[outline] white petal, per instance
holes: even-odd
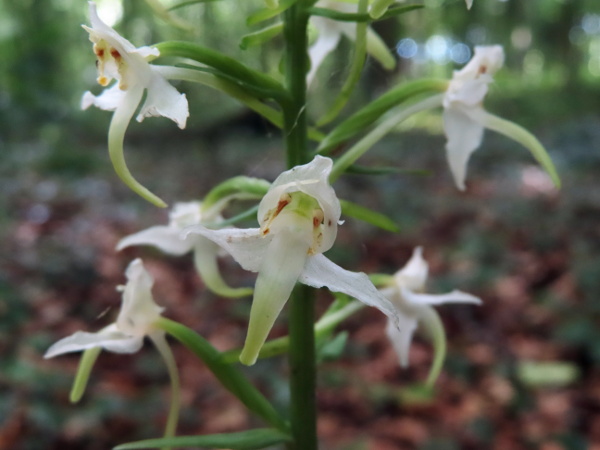
[[[407,367],[409,364],[409,351],[413,336],[418,324],[416,318],[399,314],[399,327],[395,326],[391,320],[388,320],[386,328],[386,333],[397,355],[402,367]]]
[[[93,105],[103,110],[112,111],[116,110],[118,106],[122,103],[126,95],[126,91],[121,90],[116,82],[114,85],[109,88],[103,90],[103,91],[99,96],[95,96],[89,91],[85,92],[81,101],[81,109],[85,110]]]
[[[112,28],[103,22],[99,17],[97,13],[95,2],[89,2],[89,11],[90,21],[92,28],[83,25],[83,28],[90,33],[90,38],[94,43],[98,39],[104,39],[113,47],[117,49],[121,54],[135,52],[136,49],[134,45],[126,39],[120,35]]]
[[[181,230],[174,227],[166,226],[155,226],[125,237],[119,241],[117,248],[117,252],[127,247],[141,245],[148,245],[156,247],[166,253],[174,255],[182,255],[190,251],[194,248],[195,240],[193,235],[186,238],[181,237]]]
[[[309,48],[310,70],[307,75],[307,84],[311,84],[319,67],[327,55],[333,51],[337,46],[341,37],[341,33],[328,33],[319,36],[318,40]]]
[[[468,9],[470,9],[472,7],[473,1],[474,0],[466,0],[466,4]]]
[[[469,159],[471,155],[479,146],[483,138],[483,133],[484,129],[483,125],[473,120],[460,109],[456,108],[446,108],[443,115],[445,133],[447,138],[446,149],[446,155],[455,183],[460,190],[464,190],[467,165]]]
[[[188,103],[185,94],[181,94],[172,86],[157,72],[153,71],[149,84],[146,86],[147,90],[147,97],[136,119],[140,122],[146,117],[153,116],[161,116],[166,117],[174,121],[181,129],[185,128],[186,123],[189,112]]]
[[[256,283],[251,311],[247,337],[239,360],[246,365],[251,365],[255,363],[259,352],[267,337],[275,321],[289,297],[304,267],[310,245],[310,239],[299,239],[296,232],[281,231],[273,237],[264,256]]]
[[[416,247],[413,252],[412,256],[405,266],[394,275],[395,282],[399,287],[402,286],[415,291],[421,290],[425,287],[425,283],[428,275],[428,265],[422,256],[422,247]]]
[[[122,305],[116,323],[118,329],[132,336],[142,337],[150,333],[154,328],[154,323],[158,320],[163,309],[154,302],[151,291],[154,281],[152,277],[145,269],[140,258],[138,258],[130,263],[126,271],[128,281],[124,289],[122,297]]]
[[[407,288],[401,287],[400,290],[401,297],[408,303],[408,306],[429,305],[439,305],[447,303],[465,303],[480,304],[482,300],[477,297],[467,293],[457,290],[453,290],[452,292],[444,294],[426,294],[416,293]]]
[[[249,271],[258,272],[265,254],[268,245],[273,236],[271,234],[264,237],[259,229],[239,229],[235,228],[214,230],[199,226],[190,227],[183,232],[183,236],[199,234],[213,241],[229,253],[244,269]]]
[[[82,351],[90,348],[101,347],[112,352],[119,353],[135,353],[141,348],[143,341],[143,337],[133,337],[118,330],[114,324],[96,333],[91,333],[78,331],[72,335],[62,339],[57,342],[50,347],[45,354],[43,358],[50,358],[62,354],[71,352]]]
[[[257,215],[258,221],[262,224],[269,211],[276,208],[281,197],[285,193],[302,192],[316,199],[324,213],[323,238],[318,249],[319,252],[324,252],[331,248],[337,235],[337,227],[341,212],[341,207],[335,192],[329,183],[329,177],[333,163],[331,159],[317,155],[309,164],[297,166],[280,174],[272,184],[269,190],[260,203]]]
[[[299,278],[299,281],[307,285],[318,288],[322,287],[326,287],[331,291],[343,293],[355,298],[366,305],[375,307],[388,316],[394,323],[398,322],[397,312],[392,303],[381,293],[374,286],[365,273],[359,272],[352,272],[344,269],[337,265],[321,254],[317,254],[309,257],[306,262],[304,269]]]
[[[326,56],[336,48],[341,38],[341,32],[337,29],[328,27],[327,22],[334,22],[332,20],[314,16],[313,18],[313,22],[319,33],[317,40],[311,45],[308,51],[311,65],[310,70],[307,76],[307,85],[312,82],[317,71]]]

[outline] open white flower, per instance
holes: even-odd
[[[460,190],[464,190],[467,164],[472,153],[478,148],[481,143],[487,116],[483,106],[483,101],[488,91],[488,86],[493,80],[492,76],[501,68],[504,62],[504,51],[500,45],[475,47],[473,57],[467,65],[459,71],[455,71],[444,98],[444,128],[447,139],[446,149],[448,162],[456,184]]]
[[[428,274],[428,265],[422,256],[422,247],[416,247],[409,262],[393,276],[393,284],[380,290],[391,302],[398,311],[399,321],[399,327],[389,321],[386,330],[388,336],[398,356],[401,365],[407,367],[409,360],[409,350],[413,335],[419,324],[424,326],[425,330],[433,340],[436,352],[443,360],[445,345],[445,339],[443,326],[437,313],[431,306],[447,303],[466,303],[479,304],[482,300],[472,295],[456,290],[446,294],[422,294]]]
[[[318,38],[310,47],[308,51],[311,64],[310,70],[307,76],[307,82],[311,83],[318,69],[325,57],[337,47],[340,40],[343,34],[353,42],[356,38],[356,23],[339,21],[319,16],[311,16],[311,22],[317,30],[318,34]],[[395,61],[393,57],[390,53],[387,46],[377,34],[371,28],[367,28],[367,53],[377,60],[381,65],[387,69],[392,69],[395,65]],[[314,6],[349,13],[356,13],[358,5],[329,0],[321,0]]]
[[[337,235],[337,227],[341,212],[340,203],[328,181],[332,166],[332,159],[316,156],[313,161],[282,173],[273,183],[259,205],[258,216],[260,228],[211,230],[201,226],[192,227],[188,234],[199,234],[210,239],[225,249],[244,269],[258,273],[251,312],[248,333],[240,359],[245,364],[253,364],[275,321],[297,281],[317,288],[325,286],[333,291],[347,294],[370,306],[375,306],[395,321],[396,312],[390,301],[377,291],[366,274],[346,271],[321,254],[331,248]]]
[[[175,121],[180,128],[184,128],[189,115],[187,98],[168,83],[161,73],[160,67],[151,65],[148,61],[160,55],[156,48],[144,47],[137,48],[101,20],[98,16],[95,4],[90,1],[89,6],[91,28],[84,25],[83,27],[89,34],[97,59],[98,83],[103,86],[108,86],[112,79],[116,80],[112,87],[105,89],[98,97],[88,92],[84,93],[81,104],[83,110],[92,105],[104,110],[115,111],[109,128],[109,152],[117,173],[126,184],[136,192],[159,206],[166,206],[163,202],[138,183],[131,175],[125,163],[123,153],[123,140],[128,124],[138,108],[146,90],[146,99],[137,116],[137,120],[141,121],[147,116],[163,116]]]
[[[179,377],[174,358],[165,338],[165,332],[157,326],[163,309],[155,303],[151,291],[154,281],[152,277],[145,269],[141,259],[136,259],[130,263],[126,270],[127,284],[118,288],[122,293],[122,302],[120,311],[115,322],[95,333],[79,331],[55,343],[46,352],[43,358],[51,358],[61,354],[99,348],[115,353],[128,354],[135,353],[142,347],[144,338],[148,337],[157,349],[166,365],[170,377],[172,392],[170,409],[165,431],[165,437],[173,436],[177,423],[180,405],[180,392]],[[93,364],[95,357],[82,364]],[[87,379],[81,383],[85,386]]]
[[[180,255],[193,251],[195,264],[200,276],[208,288],[219,295],[230,297],[237,297],[251,295],[253,290],[249,288],[233,288],[227,285],[221,276],[217,262],[219,246],[202,235],[194,234],[182,235],[183,230],[194,225],[207,225],[222,220],[220,209],[214,207],[203,210],[201,202],[187,202],[183,203],[176,203],[169,215],[169,224],[165,226],[154,226],[121,239],[117,246],[118,251],[130,246],[143,245],[150,245],[158,248],[167,254]]]
[[[151,292],[153,281],[152,276],[144,269],[141,259],[136,259],[130,263],[126,271],[127,283],[122,289],[123,293],[121,309],[118,315],[116,322],[95,333],[84,332],[80,331],[53,344],[43,357],[50,358],[64,353],[80,351],[96,347],[101,347],[109,351],[117,353],[136,353],[141,347],[145,336],[153,337],[160,336],[165,334],[153,325],[159,319],[163,309],[154,302]]]

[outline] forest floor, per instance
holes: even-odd
[[[454,188],[444,161],[442,138],[416,134],[404,139],[400,149],[392,138],[363,164],[392,166],[403,160],[404,168],[429,170],[429,175],[406,173],[373,177],[345,176],[336,187],[339,196],[390,215],[400,225],[400,232],[393,235],[347,217],[329,257],[348,269],[391,274],[404,265],[415,246],[422,245],[430,268],[428,291],[435,294],[457,289],[482,297],[482,306],[448,305],[438,308],[448,335],[448,357],[432,396],[420,388],[428,373],[433,349],[418,334],[411,348],[409,368],[401,368],[385,333],[386,318],[375,310],[363,310],[338,328],[350,334],[341,357],[323,362],[318,377],[319,432],[323,450],[600,449],[600,188],[598,181],[600,136],[596,117],[557,129],[542,131],[564,180],[559,192],[524,151],[503,138],[489,135],[469,166],[468,189],[463,194]],[[131,259],[140,256],[155,279],[154,295],[167,316],[194,329],[222,350],[240,347],[245,335],[250,299],[220,299],[206,290],[194,270],[191,256],[173,257],[145,247],[117,253],[114,246],[123,236],[167,221],[167,213],[138,200],[112,174],[101,144],[87,145],[84,137],[74,157],[85,171],[83,176],[61,171],[61,157],[30,148],[6,158],[0,168],[3,216],[0,226],[0,449],[102,450],[124,442],[160,436],[167,410],[169,391],[166,370],[149,344],[136,355],[101,353],[82,403],[71,405],[67,397],[79,357],[71,354],[44,361],[42,355],[51,343],[78,330],[96,331],[113,320],[121,298],[114,288],[124,282],[123,270]],[[273,179],[280,171],[277,136],[258,138],[253,130],[241,129],[235,133],[209,136],[199,144],[186,143],[176,150],[170,136],[157,136],[151,150],[135,144],[127,152],[133,173],[171,203],[201,198],[208,188],[230,175],[242,174]],[[182,346],[172,344],[182,380],[183,408],[178,433],[183,435],[237,431],[262,425],[232,396],[219,386],[209,371]],[[286,359],[278,356],[244,370],[281,409],[287,403]],[[252,285],[254,277],[224,257],[221,265],[231,285]],[[319,291],[319,312],[332,301],[328,291]],[[271,336],[286,334],[285,310]]]

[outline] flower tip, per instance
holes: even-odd
[[[239,357],[239,361],[243,364],[247,366],[251,366],[255,364],[257,360],[258,355],[256,354],[248,354],[251,352],[248,352],[245,347]]]

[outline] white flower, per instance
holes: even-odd
[[[230,297],[246,296],[252,294],[252,288],[233,288],[228,286],[222,278],[217,263],[218,245],[201,235],[195,234],[182,235],[183,230],[193,225],[207,225],[222,220],[220,213],[222,202],[216,207],[203,210],[201,202],[188,202],[184,203],[176,203],[169,215],[169,224],[165,226],[154,226],[123,238],[117,245],[118,252],[127,247],[139,245],[150,245],[158,248],[167,254],[180,255],[193,251],[195,265],[202,279],[208,288],[219,295]]]
[[[247,337],[240,359],[245,364],[253,364],[275,321],[297,281],[317,288],[325,286],[336,292],[341,292],[356,298],[367,305],[377,307],[390,317],[394,318],[396,314],[393,305],[377,291],[364,273],[350,272],[336,265],[321,254],[333,246],[341,213],[340,203],[328,181],[332,166],[332,159],[316,156],[312,162],[284,172],[275,180],[259,205],[258,216],[260,228],[211,230],[200,226],[192,227],[188,234],[201,234],[223,247],[246,270],[258,272]]]
[[[319,16],[311,16],[311,22],[318,31],[318,38],[310,47],[308,51],[311,65],[307,78],[308,83],[312,82],[318,69],[325,57],[337,47],[343,34],[352,41],[356,41],[356,23],[350,22],[339,21]],[[375,32],[371,28],[367,28],[367,52],[382,64],[387,69],[392,69],[395,65],[395,60],[387,48],[387,46]],[[314,6],[349,13],[356,13],[357,9],[357,5],[329,0],[321,0]]]
[[[153,281],[152,276],[144,269],[141,259],[136,259],[130,263],[126,271],[127,283],[123,288],[121,309],[117,318],[116,322],[95,333],[83,332],[79,331],[53,344],[47,351],[44,357],[49,358],[65,353],[85,350],[90,348],[101,347],[109,351],[117,353],[136,353],[141,347],[145,336],[150,336],[156,333],[162,336],[163,332],[156,329],[154,323],[159,319],[163,309],[154,302],[151,292]]]
[[[189,115],[187,99],[184,94],[180,94],[161,74],[159,66],[152,66],[148,61],[160,55],[156,48],[144,47],[137,48],[105,23],[98,17],[95,4],[90,1],[89,8],[91,27],[83,26],[88,33],[97,57],[98,83],[103,86],[108,86],[112,79],[117,80],[112,87],[105,89],[98,97],[88,92],[84,93],[81,104],[83,110],[92,105],[104,110],[115,111],[109,130],[109,152],[117,173],[132,189],[160,206],[165,206],[163,201],[152,195],[132,177],[125,164],[123,156],[123,140],[126,128],[142,100],[145,90],[146,99],[137,116],[137,120],[141,121],[147,116],[163,116],[175,121],[180,128],[184,128]]]
[[[469,303],[478,304],[482,301],[475,296],[456,290],[446,294],[422,294],[428,274],[428,265],[422,256],[422,247],[416,247],[409,262],[393,276],[393,285],[382,289],[381,292],[391,301],[398,312],[399,320],[399,327],[388,321],[386,332],[397,354],[402,366],[406,367],[408,363],[410,346],[414,332],[419,324],[423,325],[430,336],[443,335],[443,327],[439,318],[432,305],[440,305],[446,303]]]
[[[120,311],[115,322],[95,333],[83,332],[79,331],[55,343],[46,352],[43,358],[49,358],[66,353],[86,350],[96,348],[101,348],[115,353],[128,354],[137,352],[142,346],[145,337],[149,338],[157,349],[166,365],[171,383],[172,392],[171,405],[165,431],[165,437],[173,437],[176,428],[180,406],[180,398],[179,377],[174,358],[165,338],[165,332],[156,325],[160,319],[163,308],[155,303],[151,291],[154,281],[152,277],[145,269],[140,258],[131,262],[125,271],[127,280],[126,285],[117,287],[122,291],[122,302]],[[78,380],[84,388],[90,371],[83,370],[87,373],[85,380]],[[95,357],[90,361],[86,361],[84,356],[81,364],[93,364]]]
[[[489,84],[493,81],[492,77],[502,66],[504,62],[504,52],[501,46],[475,47],[473,59],[460,71],[455,71],[444,98],[444,127],[447,138],[446,150],[448,162],[456,184],[460,190],[464,190],[467,164],[470,156],[481,144],[484,129],[487,120],[487,116],[482,104],[487,93]]]

